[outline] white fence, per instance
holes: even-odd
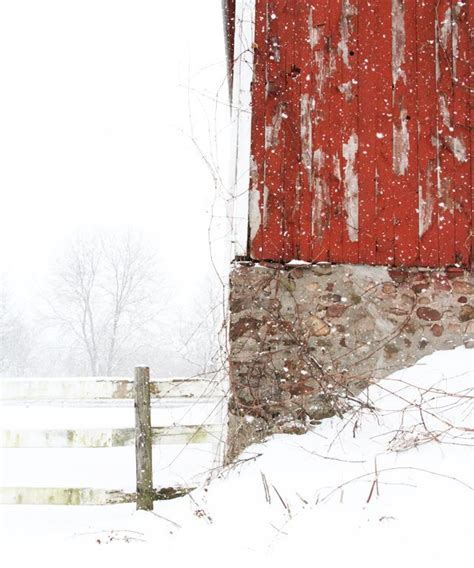
[[[114,489],[107,489],[92,487],[0,487],[0,504],[49,504],[92,505],[139,502],[144,490],[141,486],[143,471],[148,484],[152,484],[151,450],[143,463],[143,447],[159,444],[183,446],[190,444],[211,444],[214,448],[222,444],[225,429],[223,412],[218,412],[204,419],[189,418],[185,423],[152,425],[150,421],[151,410],[164,404],[182,408],[192,408],[204,403],[224,408],[225,384],[220,375],[206,377],[166,380],[146,380],[149,397],[139,398],[135,380],[119,378],[37,379],[0,379],[0,403],[6,411],[10,405],[17,418],[13,427],[0,427],[0,447],[12,451],[24,449],[37,449],[118,448],[136,445],[137,492]],[[89,410],[130,408],[132,404],[141,410],[140,418],[136,418],[135,427],[130,424],[108,427],[101,424],[96,427],[61,427],[54,418],[55,411],[65,423],[69,415],[79,412],[79,416],[86,415]],[[147,495],[149,509],[155,499],[166,499],[181,495],[191,489],[187,486],[174,486],[170,487],[151,488]],[[39,407],[51,417],[40,427],[29,427],[28,420],[22,419],[21,410],[25,417]],[[42,452],[43,459],[47,459],[48,452]],[[94,467],[89,463],[83,467]]]

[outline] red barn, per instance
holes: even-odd
[[[459,346],[474,347],[474,283],[470,271],[473,253],[473,213],[471,39],[474,9],[471,1],[439,0],[229,0],[224,2],[235,139],[234,198],[231,213],[236,260],[230,278],[229,322],[231,401],[229,406],[231,458],[244,446],[274,431],[304,431],[305,425],[344,411],[344,401],[356,395],[364,386],[437,350]]]
[[[472,256],[472,87],[470,83],[470,32],[474,18],[471,2],[451,0],[228,0],[224,1],[227,26],[230,78],[240,72],[241,58],[254,67],[251,82],[251,168],[249,254],[252,259],[282,261],[297,259],[313,262],[324,261],[378,265],[443,267],[456,264],[469,267]],[[242,23],[248,18],[247,36],[243,38]],[[239,83],[237,96],[245,87]]]

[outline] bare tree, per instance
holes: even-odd
[[[222,367],[226,354],[221,341],[221,337],[224,325],[222,290],[219,283],[209,278],[197,295],[197,301],[187,317],[182,317],[182,323],[178,342],[181,347],[180,351],[183,359],[189,366],[191,372],[198,373],[208,373]]]
[[[129,232],[121,235],[100,235],[78,236],[73,242],[59,262],[53,282],[53,292],[48,303],[54,324],[61,329],[71,346],[86,360],[91,375],[110,375],[119,371],[127,359],[134,354],[138,357],[140,350],[150,341],[147,336],[157,318],[159,293],[162,286],[157,274],[155,254],[149,251],[142,240]]]
[[[22,316],[15,308],[4,285],[0,282],[0,374],[6,376],[23,376],[27,373],[30,366],[30,361],[33,348],[33,338]]]

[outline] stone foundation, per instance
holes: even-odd
[[[301,432],[322,418],[343,412],[348,400],[371,382],[414,363],[423,356],[437,350],[463,345],[474,348],[474,282],[468,272],[455,267],[444,270],[408,269],[346,265],[285,265],[241,263],[235,266],[231,274],[230,307],[230,366],[232,395],[229,412],[229,460],[234,458],[246,446],[275,432]]]

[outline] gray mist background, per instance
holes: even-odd
[[[160,353],[157,374],[166,375],[194,373],[204,361],[190,364],[185,352],[202,353],[208,348],[209,330],[217,321],[203,323],[223,293],[210,260],[210,248],[224,283],[229,258],[227,222],[225,218],[230,122],[228,107],[221,4],[211,0],[170,2],[118,0],[23,0],[0,3],[0,74],[3,86],[0,92],[0,286],[7,294],[16,317],[21,317],[40,346],[35,348],[42,374],[48,374],[48,362],[52,352],[67,349],[55,330],[44,331],[44,298],[55,301],[50,279],[60,258],[78,233],[135,233],[157,251],[163,304],[158,323],[163,332],[156,350]],[[217,187],[201,153],[208,159],[220,179]]]

